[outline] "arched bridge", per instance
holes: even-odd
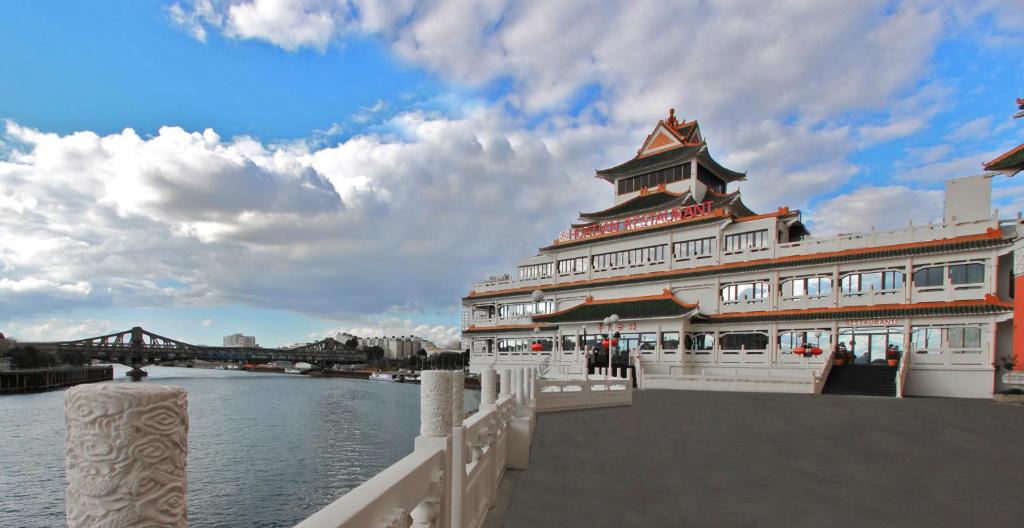
[[[365,360],[365,356],[345,346],[334,338],[329,338],[303,346],[289,349],[265,348],[226,347],[194,345],[156,334],[139,327],[111,334],[66,342],[32,343],[37,348],[56,353],[65,352],[82,352],[89,358],[135,366],[164,361],[196,359],[210,361],[243,361],[262,362],[278,360],[303,361],[322,364]]]

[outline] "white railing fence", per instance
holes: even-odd
[[[594,378],[582,381],[580,394],[564,393],[561,383],[537,379],[537,367],[524,367],[500,372],[500,395],[498,373],[492,368],[482,372],[480,410],[467,418],[463,408],[464,374],[460,371],[424,371],[421,376],[420,435],[415,439],[413,452],[298,524],[298,528],[481,528],[507,468],[527,469],[537,409],[556,410],[630,404],[631,395],[630,379]],[[88,456],[83,455],[79,434],[108,451],[117,451],[120,466],[142,475],[157,474],[168,501],[165,509],[156,509],[151,524],[187,528],[185,469],[188,423],[184,390],[176,387],[106,384],[79,386],[68,391],[65,413],[68,424],[67,462],[68,472],[68,527],[124,524],[137,511],[119,493],[130,495],[130,479],[114,483],[118,488],[97,493]],[[171,478],[149,461],[145,450],[134,449],[134,445],[151,439],[136,432],[152,430],[174,441],[175,478]],[[100,422],[116,426],[99,427]]]
[[[905,351],[901,356],[896,378],[896,396],[899,398],[903,398],[906,391],[907,376],[909,371],[909,364],[911,360],[911,354]]]

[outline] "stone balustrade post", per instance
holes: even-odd
[[[496,403],[497,397],[497,372],[492,368],[486,368],[481,374],[481,403],[486,404],[492,404]]]
[[[451,371],[437,370],[421,371],[420,420],[420,436],[415,439],[415,449],[443,446],[445,451],[442,474],[436,476],[430,497],[421,502],[410,514],[416,526],[439,528],[449,526],[452,498],[451,466],[452,462],[453,391]]]
[[[511,374],[510,369],[505,368],[500,371],[500,395],[507,395],[511,394]]]
[[[465,373],[460,370],[458,371],[451,371],[451,377],[452,399],[451,407],[452,417],[452,428],[461,427],[465,416],[464,403]]]
[[[523,375],[523,370],[521,367],[513,368],[512,375],[512,391],[516,403],[521,406],[523,403],[523,393],[522,389]]]
[[[527,398],[530,402],[536,399],[536,393],[535,395],[537,374],[538,370],[537,367],[530,367],[529,370],[527,380]]]
[[[465,373],[461,370],[450,372],[451,380],[451,408],[452,424],[451,433],[452,439],[451,462],[451,469],[450,524],[451,528],[462,528],[462,514],[464,494],[464,479],[466,462],[470,455],[465,440],[463,424],[465,414],[464,403]]]
[[[65,417],[66,423],[65,460],[67,480],[66,511],[69,528],[100,526],[154,526],[187,528],[187,483],[186,472],[188,420],[186,391],[180,387],[144,384],[89,384],[74,386],[65,393]]]

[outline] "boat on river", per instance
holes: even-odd
[[[405,382],[405,376],[401,374],[380,372],[370,373],[369,380],[378,381]]]

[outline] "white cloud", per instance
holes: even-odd
[[[943,192],[935,190],[920,190],[902,186],[864,186],[854,191],[822,202],[808,212],[807,217],[810,228],[816,237],[829,236],[840,233],[852,233],[868,231],[874,229],[882,231],[904,227],[910,222],[921,224],[941,221],[943,212]],[[913,207],[906,206],[914,203]]]
[[[343,332],[362,337],[405,336],[415,336],[428,339],[436,345],[440,347],[458,346],[457,340],[460,334],[458,327],[454,326],[421,324],[407,318],[393,317],[386,317],[375,320],[367,320],[340,325],[311,337],[315,339],[321,339],[325,337],[333,337],[337,334]]]
[[[335,146],[270,146],[245,137],[225,141],[212,131],[190,132],[168,126],[147,140],[129,130],[104,136],[85,132],[57,136],[9,123],[6,135],[20,146],[0,160],[0,196],[35,206],[12,208],[0,220],[0,235],[11,244],[0,249],[4,289],[36,284],[34,303],[0,303],[0,317],[68,308],[67,285],[90,284],[90,291],[75,302],[96,305],[205,305],[230,302],[295,310],[326,317],[385,312],[396,307],[454,309],[473,277],[501,268],[553,237],[581,204],[611,200],[606,185],[587,176],[582,183],[570,177],[551,151],[573,149],[573,136],[544,136],[527,130],[490,109],[478,108],[457,119],[422,113],[399,113],[384,128],[402,131],[402,137],[380,134],[357,136]],[[159,286],[171,278],[181,287]]]

